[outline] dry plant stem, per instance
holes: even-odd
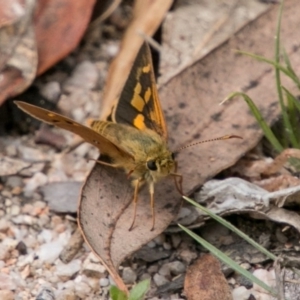
[[[284,291],[284,278],[285,270],[281,268],[280,262],[282,261],[282,258],[279,257],[274,263],[275,270],[276,286],[277,286],[278,300],[285,300]]]

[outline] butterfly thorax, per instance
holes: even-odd
[[[174,171],[175,163],[173,154],[168,148],[166,141],[158,134],[152,130],[149,129],[141,130],[131,126],[104,121],[95,121],[90,125],[93,129],[103,135],[113,143],[116,144],[134,157],[134,161],[117,161],[112,157],[103,156],[102,159],[100,155],[100,161],[125,169],[126,172],[135,178],[140,179],[143,181],[151,182],[155,182],[161,178],[166,176]]]

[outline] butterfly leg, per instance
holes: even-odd
[[[177,171],[177,163],[175,163],[175,165],[174,172],[170,173],[171,176],[173,176],[176,188],[179,193],[183,196],[182,186],[183,176],[180,174],[176,173]],[[178,178],[178,182],[177,183],[176,177]]]
[[[155,226],[155,210],[154,193],[154,184],[152,181],[149,186],[150,198],[150,203],[152,215],[152,224],[151,231],[153,231]]]
[[[134,185],[134,196],[133,200],[134,212],[132,223],[129,229],[129,231],[131,231],[134,225],[136,217],[137,204],[138,198],[138,192],[140,183],[140,179],[138,179],[133,181]]]

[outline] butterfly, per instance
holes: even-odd
[[[100,152],[100,157],[97,162],[114,168],[123,169],[131,180],[134,188],[133,203],[133,219],[129,231],[133,228],[135,221],[139,190],[142,185],[147,184],[149,189],[152,218],[152,230],[154,229],[155,223],[154,190],[156,182],[169,175],[173,176],[175,180],[175,185],[181,194],[182,175],[176,173],[177,165],[173,152],[167,146],[167,129],[156,86],[150,50],[148,44],[144,43],[141,47],[135,60],[127,80],[116,104],[112,106],[110,113],[105,120],[94,120],[90,123],[90,127],[80,124],[69,118],[45,109],[20,101],[15,101],[16,105],[22,110],[37,119],[64,129],[79,135],[83,140],[98,148]]]

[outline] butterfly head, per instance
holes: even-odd
[[[155,182],[161,178],[165,177],[174,171],[176,163],[175,160],[174,154],[170,151],[166,149],[164,152],[159,155],[147,158],[146,165],[147,170],[146,175],[146,180],[149,180]]]

